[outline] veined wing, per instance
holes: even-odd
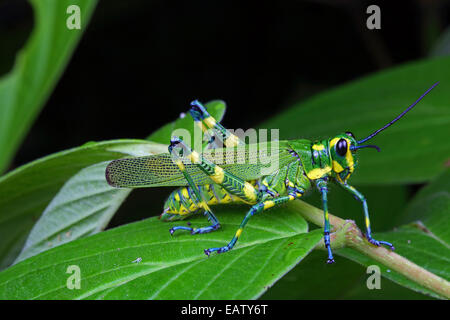
[[[236,176],[246,181],[260,178],[261,176],[269,174],[288,164],[293,159],[291,155],[287,150],[287,143],[283,141],[277,141],[277,146],[270,143],[263,143],[246,145],[232,148],[214,149],[207,150],[202,154],[204,158],[220,166],[227,171]],[[132,188],[145,187],[168,186],[184,186],[188,184],[186,180],[176,164],[174,164],[169,153],[155,155],[114,160],[107,166],[105,175],[109,184],[116,187]],[[198,166],[191,163],[187,158],[183,158],[187,173],[191,176],[195,184],[199,185],[203,185],[212,183],[209,177],[200,170]]]

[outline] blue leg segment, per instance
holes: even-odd
[[[328,256],[327,263],[330,264],[335,262],[333,256],[331,248],[330,239],[330,226],[329,219],[327,195],[328,192],[327,183],[325,180],[318,180],[317,183],[317,187],[319,190],[321,194],[324,214],[324,243],[326,248],[328,252]]]
[[[262,212],[262,211],[279,204],[294,200],[296,197],[292,195],[287,196],[283,196],[275,198],[271,198],[262,201],[252,206],[252,207],[248,212],[244,218],[234,236],[230,242],[226,246],[222,247],[213,248],[205,249],[204,252],[208,256],[213,252],[222,253],[226,252],[232,249],[241,235],[245,226],[251,217],[255,214]]]
[[[358,200],[362,202],[364,214],[365,215],[366,233],[366,237],[369,242],[377,246],[384,245],[390,247],[391,250],[395,250],[393,244],[389,243],[389,242],[376,240],[372,238],[368,208],[367,202],[364,196],[358,191],[353,187],[344,182],[337,180],[340,185],[345,189],[354,195]]]

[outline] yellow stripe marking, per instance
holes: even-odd
[[[208,127],[211,128],[215,126],[216,124],[216,120],[212,117],[208,117],[203,120]]]
[[[224,143],[226,147],[232,147],[236,146],[240,144],[240,140],[239,139],[237,136],[232,134],[226,139],[225,139]]]
[[[265,201],[264,204],[264,210],[265,210],[274,206],[275,204],[275,202],[271,200],[267,200],[269,201]]]
[[[339,138],[333,138],[330,142],[330,150],[333,146],[334,148],[334,145],[341,139]]]
[[[248,182],[245,182],[243,189],[245,195],[247,199],[252,200],[250,201],[255,201],[256,199],[256,191],[254,187]]]
[[[215,166],[214,169],[214,174],[209,177],[216,183],[221,185],[224,180],[225,174],[223,169],[219,166]]]
[[[184,187],[181,191],[181,192],[185,199],[190,199],[190,197],[187,189],[185,188]]]
[[[238,239],[242,233],[243,229],[241,228],[239,228],[236,233],[235,235]]]
[[[332,161],[333,165],[333,171],[337,172],[338,173],[342,172],[345,169],[335,160]]]
[[[190,213],[190,211],[182,205],[180,205],[180,207],[179,211],[180,215],[184,215],[188,213]]]
[[[312,146],[312,149],[315,150],[320,151],[324,150],[325,146],[322,144],[316,144]]]
[[[219,204],[218,203],[218,201],[216,197],[214,196],[209,200],[208,204],[211,205]]]
[[[198,152],[194,151],[189,155],[189,159],[190,159],[192,163],[199,163],[201,162],[200,160],[200,156]]]
[[[184,163],[180,160],[176,160],[176,164],[182,172],[183,170],[184,172],[185,168]]]
[[[350,151],[347,151],[346,156],[347,166],[352,170],[354,166],[354,160],[353,156]]]
[[[316,168],[308,172],[307,173],[308,178],[315,180],[324,176],[329,172],[330,172],[332,168],[328,166],[324,167],[326,168]]]

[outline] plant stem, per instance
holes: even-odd
[[[330,214],[329,217],[330,223],[334,228],[334,232],[331,236],[332,247],[337,248],[350,247],[381,263],[411,280],[437,293],[446,298],[450,299],[450,282],[430,272],[407,259],[383,247],[378,247],[371,244],[366,240],[361,231],[352,220],[345,220]],[[302,201],[295,201],[293,204],[301,215],[307,220],[323,228],[324,224],[323,214],[322,210],[316,208]],[[324,248],[323,244],[319,245]]]

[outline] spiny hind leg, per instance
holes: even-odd
[[[192,200],[194,191],[189,186],[181,187],[173,191],[166,200],[164,206],[164,210],[160,217],[161,220],[166,221],[185,220],[184,219],[201,210],[202,208],[197,206],[197,204]],[[197,187],[209,206],[220,204],[237,203],[242,202],[241,199],[230,194],[220,186],[216,184],[197,185]]]
[[[395,247],[390,242],[382,241],[377,240],[373,239],[371,232],[370,220],[369,215],[367,202],[364,196],[357,190],[352,186],[347,184],[346,182],[340,181],[337,179],[338,183],[345,189],[355,196],[358,200],[362,202],[365,217],[366,231],[366,237],[369,242],[377,246],[384,245],[388,246],[391,250],[395,250]]]
[[[290,201],[292,201],[298,197],[293,195],[289,195],[287,196],[283,196],[275,198],[270,198],[253,205],[244,218],[235,234],[231,240],[226,246],[213,248],[209,248],[204,250],[205,254],[209,256],[212,252],[223,253],[228,251],[232,249],[238,240],[242,233],[247,223],[252,216],[276,205]],[[298,196],[302,196],[299,193]]]
[[[227,147],[233,147],[239,145],[244,144],[239,138],[224,127],[218,122],[209,114],[204,106],[197,100],[191,102],[191,106],[190,113],[194,120],[195,124],[199,126],[205,134],[210,128],[216,135],[210,135],[209,146],[214,148],[216,144],[215,137],[217,136],[222,143]]]
[[[180,138],[172,138],[171,145],[179,147],[183,152],[183,156],[189,159],[192,164],[198,166],[199,169],[210,178],[212,182],[218,185],[228,192],[231,196],[236,196],[248,204],[254,204],[258,202],[259,196],[259,192],[253,184],[238,177],[228,172],[221,167],[206,159],[199,153],[190,149]]]
[[[197,199],[201,199],[200,204],[204,207],[206,212],[210,212],[206,202],[201,196],[191,178],[187,173],[181,160],[174,150],[178,150],[182,155],[190,160],[192,164],[197,165],[213,182],[221,187],[232,196],[236,196],[243,201],[250,204],[254,204],[258,202],[260,194],[254,185],[235,176],[229,173],[219,166],[216,165],[203,157],[202,155],[191,149],[180,139],[176,137],[173,137],[169,149],[174,158],[175,162],[183,173],[190,186],[194,186],[198,193]],[[187,229],[185,227],[179,229]],[[211,211],[210,215],[213,216]]]
[[[197,186],[193,181],[191,177],[186,170],[185,166],[181,158],[183,155],[182,153],[180,157],[180,149],[179,149],[181,140],[177,138],[173,138],[171,142],[168,149],[173,161],[177,165],[187,181],[190,187],[193,192],[190,196],[190,198],[195,205],[199,208],[204,208],[204,214],[211,223],[211,225],[206,227],[198,228],[193,228],[189,226],[176,226],[170,229],[170,233],[173,235],[174,232],[178,230],[185,230],[190,231],[191,234],[198,234],[211,232],[216,230],[220,228],[220,223],[211,210],[208,205],[202,194]],[[186,147],[184,144],[180,145]]]

